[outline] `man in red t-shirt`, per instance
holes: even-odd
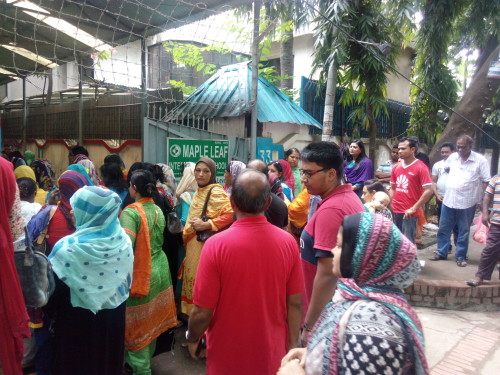
[[[338,230],[345,216],[365,211],[363,205],[358,197],[354,192],[351,184],[344,184],[342,180],[344,164],[341,152],[335,144],[328,142],[312,142],[301,151],[302,164],[301,175],[301,181],[311,195],[319,195],[322,199],[313,215],[302,232],[300,240],[302,264],[305,283],[305,288],[303,301],[305,312],[302,337],[302,344],[306,344],[309,334],[324,308],[333,297],[336,287],[336,280],[332,272],[332,255],[331,250],[336,246]]]
[[[187,334],[188,348],[192,357],[196,358],[196,349],[202,335],[206,330],[207,352],[207,375],[275,375],[279,368],[281,360],[289,349],[296,347],[298,343],[301,315],[301,295],[303,288],[303,280],[299,252],[296,241],[290,234],[269,223],[263,213],[271,203],[270,186],[264,174],[254,170],[246,170],[240,174],[233,184],[231,203],[237,219],[229,229],[214,236],[206,241],[202,252],[194,288],[194,307],[190,315]]]
[[[390,181],[391,187],[390,194],[392,199],[392,203],[394,223],[400,230],[411,242],[415,243],[415,234],[418,217],[417,210],[427,202],[432,197],[432,181],[430,176],[428,167],[421,161],[415,158],[415,154],[418,147],[418,140],[414,137],[406,137],[401,139],[398,146],[399,150],[400,163],[393,167]]]

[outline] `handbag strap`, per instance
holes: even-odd
[[[47,224],[44,229],[39,233],[41,234],[37,237],[36,241],[38,245],[41,245],[45,239],[49,237],[47,234],[48,232],[49,225],[57,209],[57,205],[54,205],[51,209],[49,213],[49,218]]]
[[[212,186],[209,190],[206,197],[204,205],[202,210],[201,217],[202,218],[206,217],[206,213],[212,189],[216,186]]]

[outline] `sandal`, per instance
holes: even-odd
[[[457,266],[461,267],[465,267],[467,266],[467,262],[466,261],[461,259],[458,259],[456,260]]]
[[[442,257],[436,253],[436,254],[434,255],[430,258],[428,259],[432,261],[446,260],[447,258]]]
[[[472,287],[477,287],[484,284],[484,281],[476,278],[476,279],[471,280],[467,281],[467,285],[471,286]]]

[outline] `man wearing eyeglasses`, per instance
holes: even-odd
[[[306,344],[308,335],[323,309],[332,298],[336,287],[336,280],[332,273],[332,256],[331,251],[336,245],[338,231],[345,216],[364,211],[362,203],[352,189],[352,185],[344,183],[343,172],[343,160],[341,152],[335,144],[328,142],[314,142],[305,147],[301,154],[302,164],[302,169],[300,169],[301,181],[311,195],[317,195],[322,198],[314,214],[303,230],[300,240],[301,254],[305,285],[303,304],[305,313],[302,343]]]

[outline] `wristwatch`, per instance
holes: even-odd
[[[188,343],[194,343],[198,342],[198,339],[194,340],[190,339],[189,332],[190,331],[186,330],[185,337]]]

